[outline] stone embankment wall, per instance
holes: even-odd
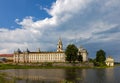
[[[73,66],[78,67],[93,67],[95,65],[92,63],[85,62],[87,63],[74,63],[76,64],[70,63],[53,63],[52,66],[56,66],[69,67],[75,67]]]
[[[60,67],[93,67],[95,65],[92,63],[87,62],[81,63],[51,63],[45,62],[47,63],[17,63],[17,65],[22,65],[35,66],[47,66]],[[14,64],[16,64],[15,62]]]

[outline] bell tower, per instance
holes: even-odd
[[[63,52],[63,47],[61,38],[60,37],[57,45],[57,52]]]

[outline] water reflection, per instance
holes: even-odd
[[[17,78],[24,80],[28,80],[37,81],[35,80],[48,81],[52,82],[55,81],[59,81],[64,80],[64,75],[65,77],[64,73],[65,75],[65,71],[60,69],[30,69],[26,70],[12,70],[13,73],[11,74]]]
[[[107,69],[106,70],[106,79],[107,79],[109,83],[112,82],[113,83],[115,81],[114,78],[114,69],[113,68],[109,68]]]
[[[68,81],[68,82],[79,83],[119,83],[120,81],[119,76],[120,78],[120,67],[116,67],[118,68],[114,68],[100,69],[20,69],[4,70],[0,70],[0,72],[5,72],[10,76],[15,78],[16,79],[12,81],[15,83],[44,83],[42,82],[47,83],[60,83]]]
[[[74,73],[76,73],[75,69],[68,69],[70,70],[65,70],[65,79],[68,80],[75,80],[76,74]]]

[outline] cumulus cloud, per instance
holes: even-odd
[[[58,25],[62,22],[64,22],[69,19],[69,18],[74,16],[75,13],[78,13],[78,11],[81,11],[87,7],[87,3],[88,4],[93,0],[83,0],[85,1],[81,0],[69,0],[71,1],[67,0],[58,0],[54,3],[53,3],[52,7],[49,9],[46,8],[46,10],[48,13],[49,14],[53,17],[49,18],[46,17],[45,19],[36,21],[37,22],[33,22],[33,17],[30,16],[25,18],[20,22],[19,21],[17,18],[16,21],[17,23],[25,28],[31,28],[29,27],[34,28],[44,28],[50,26],[54,27],[54,26]]]
[[[49,31],[53,31],[53,29],[50,29],[55,27],[56,28],[61,26],[59,25],[66,21],[71,17],[73,17],[76,12],[77,14],[77,11],[82,11],[82,9],[84,9],[91,0],[83,0],[85,1],[79,0],[70,0],[72,1],[66,0],[58,0],[54,3],[53,3],[52,7],[50,9],[46,9],[47,12],[52,16],[51,18],[47,18],[47,16],[45,19],[36,21],[32,20],[35,18],[31,16],[28,16],[21,21],[19,20],[21,19],[16,19],[15,21],[19,26],[20,24],[21,28],[16,28],[15,30],[11,30],[5,29],[4,28],[0,29],[0,35],[1,41],[0,41],[1,43],[5,42],[6,46],[4,47],[5,49],[7,45],[8,46],[12,47],[9,49],[13,49],[17,47],[23,48],[22,47],[27,47],[28,46],[29,48],[30,43],[34,43],[33,44],[40,42],[39,43],[42,43],[42,41],[46,41],[51,38],[57,34],[55,33],[59,33],[57,37],[56,38],[62,34],[62,31],[60,34],[59,31],[56,31],[56,32],[52,34],[53,33]],[[28,43],[28,45],[26,46],[26,45],[24,46],[24,42]],[[52,36],[52,37],[48,37],[47,33],[48,34]],[[47,36],[48,38],[45,37]],[[45,39],[47,40],[44,40]],[[41,42],[40,41],[41,39]]]
[[[1,28],[0,27],[0,32],[7,32],[8,30],[9,29]]]
[[[64,48],[67,44],[71,43],[74,43],[78,45],[79,48],[80,44],[84,45],[91,50],[95,43],[98,43],[97,49],[102,48],[102,43],[105,49],[109,49],[107,52],[111,51],[109,47],[111,45],[115,45],[120,44],[118,41],[119,41],[120,30],[120,26],[119,24],[120,20],[115,18],[119,18],[120,8],[119,4],[120,2],[119,0],[110,0],[108,1],[102,0],[56,0],[52,5],[50,9],[44,8],[44,10],[52,17],[50,18],[46,17],[45,19],[41,20],[34,21],[34,17],[30,16],[26,16],[26,18],[20,19],[16,19],[15,21],[19,26],[20,24],[21,28],[17,28],[14,30],[10,30],[3,28],[0,29],[0,45],[1,43],[0,53],[5,52],[13,52],[13,50],[19,48],[23,49],[28,48],[32,50],[36,50],[35,49],[40,47],[42,51],[43,50],[56,50],[57,41],[60,36],[62,37],[64,45]],[[112,44],[110,43],[114,42],[117,44]],[[90,51],[89,55],[91,53],[91,55],[93,54]],[[119,47],[115,49],[120,49]],[[117,8],[116,10],[113,8]],[[89,46],[93,46],[91,47],[87,47]],[[93,52],[95,53],[95,49]],[[118,55],[117,53],[116,56]]]
[[[1,48],[0,53],[2,53],[6,54],[10,49],[2,49]]]
[[[79,11],[83,10],[86,6],[87,8],[87,4],[92,1],[90,0],[83,0],[85,1],[81,0],[77,1],[79,0],[69,0],[71,1],[67,0],[57,0],[56,3],[53,4],[50,10],[47,10],[48,12],[51,16],[55,16],[59,17],[59,16],[63,18],[66,18],[67,15],[67,17],[78,12]]]

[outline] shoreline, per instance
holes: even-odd
[[[23,64],[25,65],[11,64],[0,64],[0,70],[7,69],[94,69],[107,68],[114,68],[115,66],[111,67],[105,66],[96,67],[98,66],[90,66],[92,67],[88,66],[41,66],[29,65]],[[116,67],[117,66],[118,66],[117,64]],[[120,65],[119,65],[119,66],[120,66]]]

